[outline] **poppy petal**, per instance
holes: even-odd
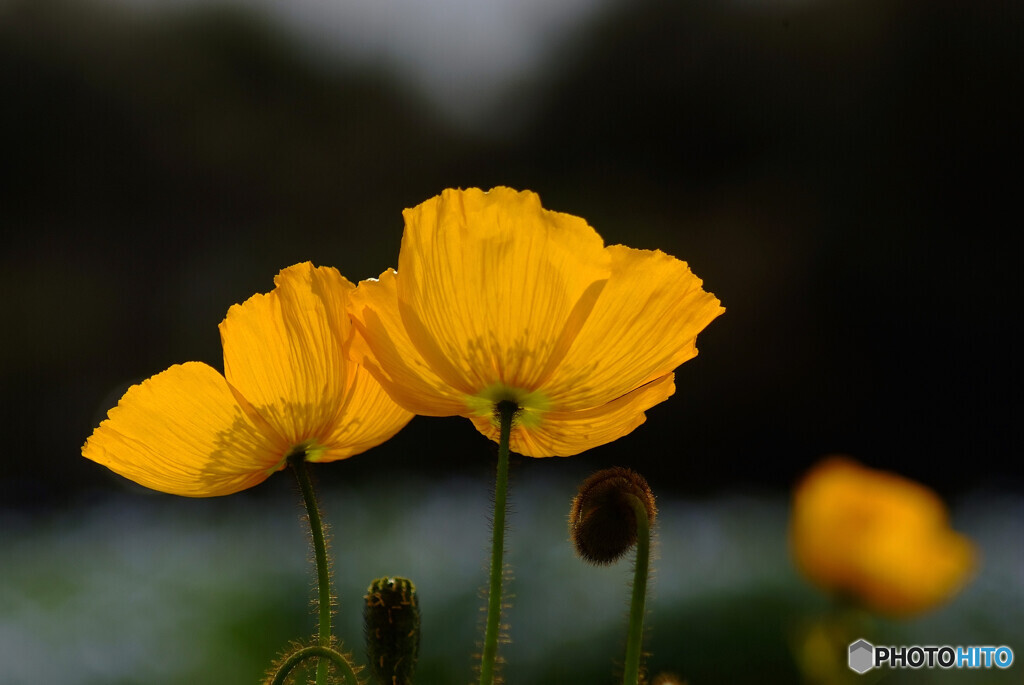
[[[687,264],[660,251],[639,250],[617,245],[606,248],[612,263],[612,275],[572,346],[546,385],[546,392],[555,407],[568,411],[600,406],[670,372],[697,354],[696,337],[712,320],[724,311],[716,297],[702,289],[702,281],[692,273]]]
[[[609,274],[609,260],[600,237],[582,218],[542,209],[538,195],[499,187],[486,193],[478,189],[450,190],[404,213],[406,224],[399,261],[397,289],[398,308],[412,343],[437,376],[454,389],[470,396],[497,383],[530,390],[538,388],[570,347]]]
[[[323,439],[324,450],[308,457],[310,461],[333,461],[361,453],[384,442],[395,434],[411,420],[413,414],[402,408],[391,398],[368,370],[354,363],[349,365],[354,373],[348,382],[348,392],[338,407],[337,415],[332,424],[332,431]]]
[[[381,274],[379,278],[360,282],[350,299],[350,312],[359,334],[353,339],[350,356],[367,369],[392,398],[409,411],[428,416],[446,416],[462,414],[465,410],[464,394],[450,387],[425,360],[413,344],[406,330],[398,307],[396,275],[392,269]]]
[[[254,295],[242,304],[232,306],[220,326],[224,355],[225,377],[261,417],[292,446],[312,440],[321,442],[330,431],[339,406],[345,397],[351,371],[343,350],[353,331],[345,311],[348,294],[355,287],[334,268],[313,266],[307,262],[283,269],[275,279],[275,288],[271,293]]]
[[[254,486],[284,466],[284,447],[266,436],[239,405],[224,378],[213,368],[199,361],[174,366],[129,389],[83,446],[84,456],[145,487],[172,494],[196,497],[226,495]]]

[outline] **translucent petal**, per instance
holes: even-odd
[[[413,414],[397,405],[371,374],[368,370],[356,364],[350,364],[353,374],[349,381],[347,394],[338,407],[337,414],[332,424],[332,431],[324,439],[325,451],[309,457],[311,461],[332,461],[361,453],[380,444],[394,435],[411,420]]]
[[[359,334],[353,342],[350,353],[353,359],[363,365],[387,391],[393,399],[409,411],[426,416],[446,416],[462,414],[466,411],[464,394],[448,385],[424,359],[412,342],[402,322],[398,307],[396,273],[389,269],[377,279],[360,282],[350,299],[350,312]]]
[[[701,289],[702,281],[693,274],[686,263],[659,251],[638,250],[622,246],[612,246],[606,249],[611,259],[612,275],[572,346],[545,385],[545,392],[556,406],[565,410],[579,410],[601,405],[625,394],[655,378],[661,377],[697,354],[696,335],[724,310],[718,299]]]
[[[220,326],[224,355],[225,376],[256,412],[293,446],[312,440],[321,443],[331,433],[338,408],[346,396],[351,369],[344,349],[351,335],[351,327],[345,311],[349,292],[355,288],[336,269],[325,267],[314,268],[309,262],[283,269],[275,279],[275,289],[269,294],[256,294],[243,304],[232,306]]]
[[[541,414],[529,422],[535,426],[524,425],[514,426],[510,440],[511,450],[527,457],[572,456],[591,448],[611,442],[631,432],[645,421],[644,411],[670,397],[674,392],[673,374],[669,373],[642,386],[623,396],[603,405],[586,410],[573,412],[552,411]],[[499,427],[492,417],[472,417],[473,422],[479,431],[494,441],[499,440]]]
[[[83,455],[148,488],[172,494],[198,497],[230,494],[255,485],[283,466],[287,445],[261,431],[237,402],[225,379],[206,363],[190,362],[174,366],[129,389],[83,446]]]
[[[461,191],[449,190],[405,213],[406,228],[402,242],[397,283],[398,310],[411,342],[437,377],[454,390],[470,395],[497,383],[530,390],[540,388],[568,350],[609,275],[609,259],[599,235],[580,218],[542,209],[537,194],[497,187],[488,193],[475,189]]]

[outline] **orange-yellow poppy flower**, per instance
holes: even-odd
[[[792,549],[797,566],[814,583],[827,590],[857,599],[866,607],[883,614],[907,615],[925,611],[954,596],[974,568],[974,550],[969,540],[949,528],[947,508],[932,490],[895,474],[866,468],[848,458],[834,457],[823,460],[806,475],[794,492],[790,533]]]
[[[600,236],[581,218],[542,209],[538,195],[501,187],[490,190],[450,190],[404,213],[405,225],[397,272],[388,269],[379,279],[361,282],[351,300],[352,316],[366,344],[364,363],[397,402],[418,415],[469,417],[480,432],[497,441],[499,430],[494,408],[505,399],[520,407],[510,439],[511,449],[527,456],[569,456],[628,434],[645,420],[645,411],[674,393],[674,368],[696,355],[695,337],[724,309],[683,262],[662,252],[604,245]]]
[[[129,389],[83,446],[83,455],[146,487],[173,494],[198,497],[230,494],[255,485],[285,466],[289,457],[303,451],[307,461],[323,462],[346,458],[382,443],[406,424],[412,415],[395,404],[366,370],[346,357],[354,332],[345,308],[354,286],[336,270],[304,263],[281,270],[272,293],[254,295],[243,304],[231,306],[220,328],[224,357],[224,376],[205,363],[189,362],[174,366]]]

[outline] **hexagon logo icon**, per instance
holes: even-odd
[[[849,645],[848,665],[850,669],[861,675],[873,667],[874,651],[874,646],[863,639],[859,639]]]

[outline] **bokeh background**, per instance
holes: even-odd
[[[515,574],[507,679],[524,683],[609,683],[625,626],[628,563],[596,571],[575,561],[566,539],[565,518],[575,484],[597,468],[624,464],[645,474],[663,506],[649,640],[652,670],[675,670],[693,682],[798,682],[794,643],[829,605],[794,571],[785,546],[788,493],[801,474],[823,455],[839,452],[925,482],[952,504],[954,526],[975,538],[984,559],[974,583],[947,607],[911,621],[880,621],[866,637],[880,644],[1007,644],[1024,655],[1024,484],[1020,361],[1022,41],[1024,10],[1017,4],[947,0],[515,1],[316,0],[215,2],[156,0],[0,0],[0,222],[2,226],[0,365],[6,447],[0,459],[0,683],[252,683],[287,641],[311,631],[305,534],[288,474],[224,500],[189,500],[151,494],[81,458],[80,445],[128,386],[185,359],[220,364],[219,322],[230,305],[270,289],[277,270],[302,260],[335,266],[355,282],[396,263],[404,209],[451,187],[508,185],[538,191],[546,207],[583,216],[610,242],[663,250],[686,260],[728,310],[699,337],[700,356],[677,370],[677,393],[630,436],[575,458],[514,461],[510,545]],[[462,419],[416,419],[393,440],[363,456],[316,471],[335,538],[342,635],[358,651],[360,595],[374,576],[403,573],[418,582],[425,613],[422,683],[469,682],[484,574],[493,448]],[[885,682],[1021,682],[1019,664],[1008,671],[891,673]]]

